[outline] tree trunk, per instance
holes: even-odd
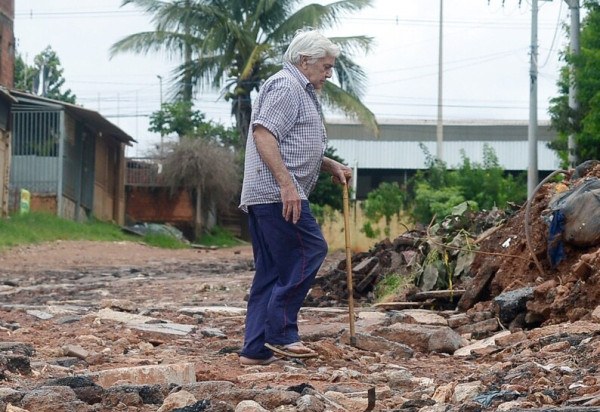
[[[192,76],[189,69],[192,59],[192,47],[189,40],[184,42],[184,61],[186,68],[183,78],[184,83],[183,88],[182,100],[185,102],[192,102],[193,88],[192,80]],[[186,22],[184,29],[186,39],[190,38],[190,26]],[[185,9],[189,10],[193,7],[189,0],[185,4]]]
[[[192,81],[192,76],[188,68],[187,70],[186,68],[183,78],[184,83],[183,88],[183,93],[182,97],[183,101],[188,102],[192,101],[193,88]],[[186,66],[190,64],[192,59],[192,50],[190,44],[186,43],[184,47],[185,49],[184,53],[185,53],[184,59]]]
[[[203,221],[202,198],[202,189],[200,185],[196,187],[195,206],[195,212],[194,231],[194,235],[196,240],[200,239],[203,233],[204,225]]]
[[[238,130],[240,134],[240,150],[245,150],[248,134],[250,123],[252,107],[249,93],[245,93],[237,96],[237,100],[234,106],[235,110],[236,125]]]

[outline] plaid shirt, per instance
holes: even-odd
[[[268,79],[261,88],[253,108],[250,129],[246,146],[244,174],[240,208],[246,212],[249,205],[282,202],[280,188],[271,172],[258,153],[252,133],[256,125],[261,125],[270,131],[277,140],[281,155],[301,198],[307,200],[317,182],[327,141],[326,131],[323,123],[321,109],[313,86],[303,74],[292,64],[285,63],[283,69]]]

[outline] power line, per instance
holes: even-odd
[[[47,10],[36,11],[30,9],[26,11],[19,11],[15,12],[15,18],[38,19],[82,18],[100,18],[129,17],[133,16],[140,17],[147,17],[147,14],[139,10],[89,10],[85,11]],[[426,26],[438,26],[438,21],[434,19],[413,19],[394,17],[362,17],[344,16],[340,19],[348,22],[369,23],[386,23],[395,25]],[[445,25],[463,28],[475,28],[484,27],[490,29],[511,29],[520,28],[527,29],[529,26],[527,21],[518,21],[507,23],[490,19],[483,22],[480,20],[448,20],[444,22]],[[556,25],[548,23],[547,27],[554,28]]]
[[[35,11],[31,10],[24,12],[15,12],[15,18],[20,18],[33,20],[36,19],[52,19],[75,18],[102,18],[125,17],[137,16],[138,17],[146,17],[146,15],[140,11],[130,10],[104,10],[82,11]]]

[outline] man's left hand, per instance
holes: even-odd
[[[337,168],[332,175],[332,182],[336,184],[342,184],[340,185],[348,184],[350,181],[352,177],[352,170],[350,167],[343,165],[339,165],[341,166]]]

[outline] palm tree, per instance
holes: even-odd
[[[246,141],[251,111],[251,94],[258,90],[263,81],[280,68],[279,60],[297,30],[307,27],[326,30],[336,24],[343,14],[360,10],[371,5],[372,0],[341,0],[327,5],[311,4],[295,9],[302,2],[298,0],[172,0],[165,2],[154,0],[125,0],[123,4],[136,4],[155,16],[156,32],[131,35],[112,46],[113,53],[127,51],[146,53],[152,50],[176,48],[188,52],[182,64],[175,72],[175,83],[179,89],[178,94],[185,96],[185,88],[192,84],[221,90],[224,98],[232,103],[232,113],[235,117],[242,148]],[[372,43],[372,38],[365,36],[331,38],[343,49],[334,69],[338,84],[328,81],[323,90],[323,100],[325,104],[338,108],[374,130],[378,129],[374,114],[359,101],[364,89],[366,77],[364,71],[350,58],[356,51],[368,52]]]
[[[110,49],[111,58],[120,53],[131,52],[141,54],[146,54],[150,52],[164,52],[168,58],[177,58],[182,60],[184,65],[188,65],[194,58],[194,50],[198,48],[199,39],[203,37],[203,33],[196,31],[203,27],[192,25],[195,0],[178,0],[167,2],[159,0],[123,0],[122,5],[133,4],[141,8],[147,13],[153,15],[152,20],[155,25],[155,31],[136,33],[125,37],[112,45]],[[182,72],[176,97],[186,102],[192,102],[193,81],[190,72]]]

